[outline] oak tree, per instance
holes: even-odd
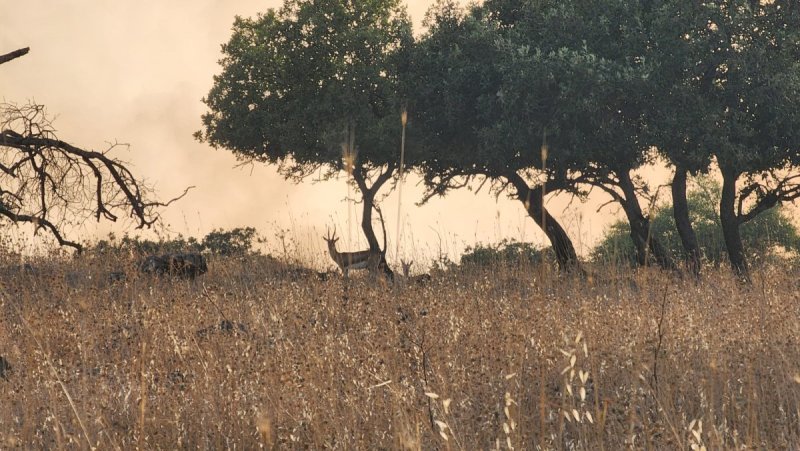
[[[428,191],[426,198],[468,186],[473,182],[490,183],[498,195],[508,189],[522,203],[529,215],[549,238],[560,268],[564,270],[579,269],[579,261],[572,242],[564,229],[545,207],[546,194],[564,188],[558,166],[544,167],[543,133],[548,121],[542,114],[517,121],[510,111],[527,102],[535,103],[546,111],[555,99],[551,90],[537,88],[547,84],[542,73],[536,75],[543,81],[536,86],[527,86],[521,91],[509,87],[509,78],[519,77],[519,73],[509,73],[509,61],[516,50],[505,43],[509,34],[485,7],[473,6],[465,10],[452,1],[440,1],[429,11],[427,19],[428,32],[418,42],[411,60],[407,89],[414,129],[409,160],[423,175]]]
[[[741,276],[748,278],[747,254],[741,238],[741,227],[766,211],[800,197],[800,114],[797,107],[800,99],[800,10],[795,2],[781,1],[720,0],[713,2],[664,2],[654,23],[653,59],[659,67],[653,82],[663,94],[654,104],[659,112],[651,120],[652,129],[658,131],[654,143],[676,167],[673,191],[675,220],[685,248],[693,260],[697,258],[698,247],[686,206],[686,174],[706,172],[713,161],[719,167],[723,180],[719,209],[720,221],[731,266]]]
[[[286,179],[301,181],[317,173],[328,178],[347,170],[361,194],[363,203],[362,228],[372,251],[381,252],[380,246],[372,226],[372,212],[378,191],[392,178],[396,170],[400,146],[400,113],[403,102],[398,89],[403,50],[413,42],[410,22],[400,0],[287,0],[279,10],[272,9],[254,18],[236,18],[230,40],[222,46],[221,73],[214,77],[214,84],[204,101],[210,110],[203,117],[203,128],[195,137],[216,147],[230,150],[241,160],[274,164]]]

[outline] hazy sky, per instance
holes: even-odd
[[[341,234],[340,251],[364,246],[356,221],[361,208],[345,201],[349,191],[344,179],[295,185],[285,181],[268,166],[234,169],[236,162],[229,152],[198,143],[192,137],[206,108],[201,101],[212,85],[212,75],[219,73],[220,44],[227,42],[235,15],[250,16],[281,4],[280,0],[124,0],[101,2],[94,0],[29,0],[25,2],[0,0],[0,54],[30,46],[30,54],[0,66],[0,100],[23,103],[30,99],[48,106],[60,138],[85,148],[104,149],[111,140],[131,144],[129,151],[120,150],[115,156],[131,162],[135,173],[154,185],[163,200],[178,194],[188,185],[197,186],[188,196],[162,213],[170,231],[200,237],[215,228],[254,226],[278,248],[275,234],[286,229],[286,243],[295,244],[301,257],[308,260],[325,252],[322,236],[327,225],[337,225]],[[440,250],[454,257],[466,246],[511,238],[545,244],[544,238],[518,202],[501,197],[498,201],[485,190],[477,195],[465,191],[416,207],[421,191],[410,177],[403,191],[401,256],[414,257],[420,263]],[[568,230],[580,252],[585,252],[596,240],[617,209],[595,213],[598,203],[568,205],[567,199],[552,199],[547,206]],[[392,195],[382,203],[390,239],[389,259],[394,260],[398,197]],[[409,11],[417,27],[431,1],[409,0]],[[88,225],[79,232],[84,237],[109,231],[124,232],[121,227]]]

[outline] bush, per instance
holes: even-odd
[[[218,229],[214,230],[208,234],[200,241],[192,237],[186,238],[179,234],[176,238],[162,239],[155,241],[126,235],[118,241],[114,234],[110,234],[108,240],[101,240],[90,246],[86,246],[90,253],[101,255],[131,253],[139,256],[172,253],[204,253],[219,256],[240,256],[257,254],[253,247],[258,237],[255,228],[247,227],[228,230]]]
[[[100,240],[96,243],[92,245],[87,245],[86,249],[88,253],[100,255],[119,254],[152,255],[170,253],[201,252],[202,246],[195,238],[191,237],[185,238],[179,234],[176,238],[160,239],[157,241],[124,235],[119,241],[116,236],[112,233],[107,240]]]
[[[226,256],[236,256],[247,255],[253,253],[253,244],[257,237],[256,229],[251,227],[237,228],[227,231],[220,229],[215,230],[206,235],[202,242],[202,248],[213,255]]]
[[[741,227],[742,239],[749,259],[754,262],[765,262],[792,256],[800,251],[800,235],[790,216],[785,208],[777,207],[763,213]],[[721,188],[716,181],[706,178],[698,178],[696,187],[688,193],[687,199],[690,211],[690,217],[704,258],[707,262],[717,266],[727,259],[727,255],[718,212]],[[611,225],[604,238],[594,249],[591,254],[592,260],[600,263],[611,262],[636,265],[636,252],[629,234],[629,227],[627,221],[618,221]],[[686,257],[673,218],[673,209],[671,205],[664,205],[656,208],[652,216],[652,236],[657,237],[672,255],[682,259]]]
[[[501,264],[515,265],[524,264],[537,264],[542,263],[545,259],[544,254],[548,251],[539,248],[529,243],[518,242],[514,240],[504,240],[499,243],[492,245],[484,245],[480,243],[473,247],[467,247],[461,258],[461,265],[487,266]]]

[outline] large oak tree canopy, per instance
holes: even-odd
[[[464,10],[451,0],[437,3],[429,12],[427,19],[428,30],[415,48],[409,65],[410,73],[405,81],[412,115],[415,121],[415,131],[410,139],[413,144],[409,160],[423,175],[428,192],[426,198],[466,186],[476,177],[490,182],[498,194],[508,187],[550,239],[560,267],[566,270],[577,269],[578,259],[573,245],[563,228],[545,207],[543,181],[551,191],[564,188],[558,182],[562,172],[542,169],[542,154],[540,150],[547,125],[546,114],[527,117],[528,121],[517,121],[510,112],[514,105],[530,104],[547,111],[552,107],[553,95],[546,82],[520,90],[509,90],[507,69],[509,61],[518,53],[504,41],[508,34],[479,7]]]
[[[311,1],[288,1],[280,11],[271,10],[254,18],[236,18],[230,41],[223,46],[222,73],[214,78],[214,85],[204,100],[210,110],[203,118],[204,129],[195,135],[213,146],[230,150],[242,158],[280,164],[280,172],[287,177],[304,177],[322,168],[337,171],[343,168],[341,144],[347,141],[349,127],[355,127],[358,164],[371,169],[395,160],[400,138],[399,129],[401,101],[397,96],[398,50],[412,42],[410,23],[398,0],[356,1],[315,0]]]
[[[601,189],[623,208],[642,265],[652,260],[666,268],[676,267],[670,252],[652,235],[646,202],[655,199],[652,187],[635,172],[656,160],[656,150],[674,166],[675,217],[695,273],[699,273],[701,257],[691,229],[685,188],[688,175],[706,172],[716,161],[725,181],[719,210],[733,267],[746,272],[736,231],[739,225],[775,205],[800,196],[796,170],[800,161],[800,66],[800,12],[792,1],[717,0],[706,2],[622,0],[571,2],[552,0],[488,0],[462,9],[454,0],[439,0],[427,15],[427,32],[414,42],[408,20],[398,0],[286,0],[284,7],[250,19],[237,18],[230,41],[223,48],[222,69],[205,101],[209,108],[197,138],[234,152],[239,158],[277,164],[282,175],[299,180],[317,172],[328,176],[349,168],[364,199],[364,231],[372,249],[379,249],[371,225],[372,204],[380,187],[394,176],[400,139],[398,112],[408,105],[410,121],[408,163],[423,174],[430,196],[466,186],[474,179],[490,180],[499,191],[510,188],[550,238],[562,268],[576,267],[578,259],[569,237],[545,208],[545,194],[559,190],[581,195],[590,189]],[[342,143],[354,141],[357,154],[342,155]],[[546,143],[547,155],[539,150]]]
[[[648,233],[649,226],[637,198],[643,186],[630,173],[650,161],[648,145],[642,140],[642,108],[648,103],[646,87],[650,66],[639,57],[645,45],[640,32],[641,11],[634,2],[605,1],[598,3],[505,0],[488,2],[462,10],[454,1],[441,1],[428,13],[429,31],[415,48],[409,94],[423,150],[415,163],[423,172],[432,194],[463,186],[463,179],[482,175],[514,190],[517,198],[549,237],[562,268],[571,268],[578,262],[574,249],[564,230],[546,210],[542,196],[546,192],[566,191],[581,195],[588,184],[602,188],[622,205],[631,222],[632,236],[640,249],[641,263],[648,262],[648,246],[660,264],[671,268],[670,258]],[[546,156],[539,150],[546,142],[548,150]]]

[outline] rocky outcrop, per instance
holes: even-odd
[[[5,379],[7,379],[12,369],[12,367],[8,361],[2,356],[0,356],[0,378]]]

